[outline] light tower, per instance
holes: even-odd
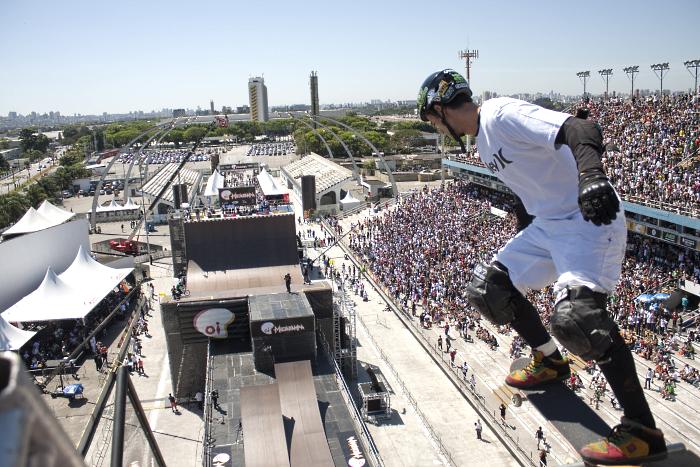
[[[578,77],[582,80],[583,84],[583,97],[585,98],[587,94],[586,87],[587,80],[590,76],[590,71],[582,71],[576,73],[577,77]]]
[[[472,59],[478,58],[478,50],[470,50],[460,50],[458,53],[458,57],[465,60],[466,74],[466,78],[471,87],[470,72]]]
[[[698,68],[700,68],[700,60],[696,59],[697,60],[693,60],[685,61],[684,64],[692,76],[691,68],[694,68],[694,77],[695,79],[693,93],[697,95],[698,93]]]
[[[605,97],[606,99],[608,98],[609,86],[609,79],[610,77],[613,73],[613,69],[603,69],[598,71],[598,72],[605,81],[606,85]]]
[[[634,84],[635,74],[639,74],[639,66],[629,66],[624,68],[623,69],[623,70],[631,80],[631,92],[630,97],[634,99]]]
[[[667,61],[666,63],[652,64],[650,67],[655,73],[660,80],[660,93],[663,98],[663,79],[664,73],[669,70],[669,64]]]

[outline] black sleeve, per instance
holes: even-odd
[[[516,217],[517,221],[517,228],[518,232],[526,228],[533,220],[535,216],[529,214],[523,204],[521,200],[518,196],[515,196],[513,211]]]
[[[579,177],[592,173],[599,173],[604,174],[601,156],[604,150],[603,145],[602,133],[600,127],[595,123],[588,120],[584,120],[580,118],[569,117],[561,127],[554,142],[558,145],[565,144],[569,146],[577,163]]]

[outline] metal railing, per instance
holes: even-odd
[[[375,340],[369,331],[366,324],[359,314],[357,317],[364,329],[366,334],[379,354],[384,363],[389,369],[400,386],[404,395],[413,408],[424,426],[442,454],[451,466],[458,466],[452,457],[442,441],[440,436],[436,433],[432,426],[418,406],[417,402],[389,360]]]
[[[355,403],[351,393],[340,368],[335,360],[331,358],[332,352],[325,338],[322,334],[320,340],[325,350],[324,357],[333,365],[340,392],[350,412],[351,418],[356,431],[360,436],[360,440],[367,453],[371,465],[375,467],[384,467],[384,463],[373,439]]]

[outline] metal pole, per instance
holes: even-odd
[[[113,432],[111,448],[111,467],[122,467],[123,463],[124,440],[126,399],[128,371],[127,367],[121,366],[117,371],[117,379],[115,391],[115,408],[113,424]]]
[[[151,449],[157,465],[164,467],[166,465],[162,454],[156,441],[145,413],[131,379],[127,374],[126,381],[128,385],[128,389],[127,394],[136,414]]]

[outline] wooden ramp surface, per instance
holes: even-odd
[[[294,362],[275,364],[275,376],[279,387],[280,401],[283,414],[292,430],[291,438],[290,459],[291,467],[326,467],[334,465],[326,437],[319,411],[310,363],[308,360]]]
[[[241,388],[240,395],[241,414],[244,438],[244,454],[246,467],[289,467],[289,461],[279,395],[278,385],[274,383],[260,386],[246,386]]]

